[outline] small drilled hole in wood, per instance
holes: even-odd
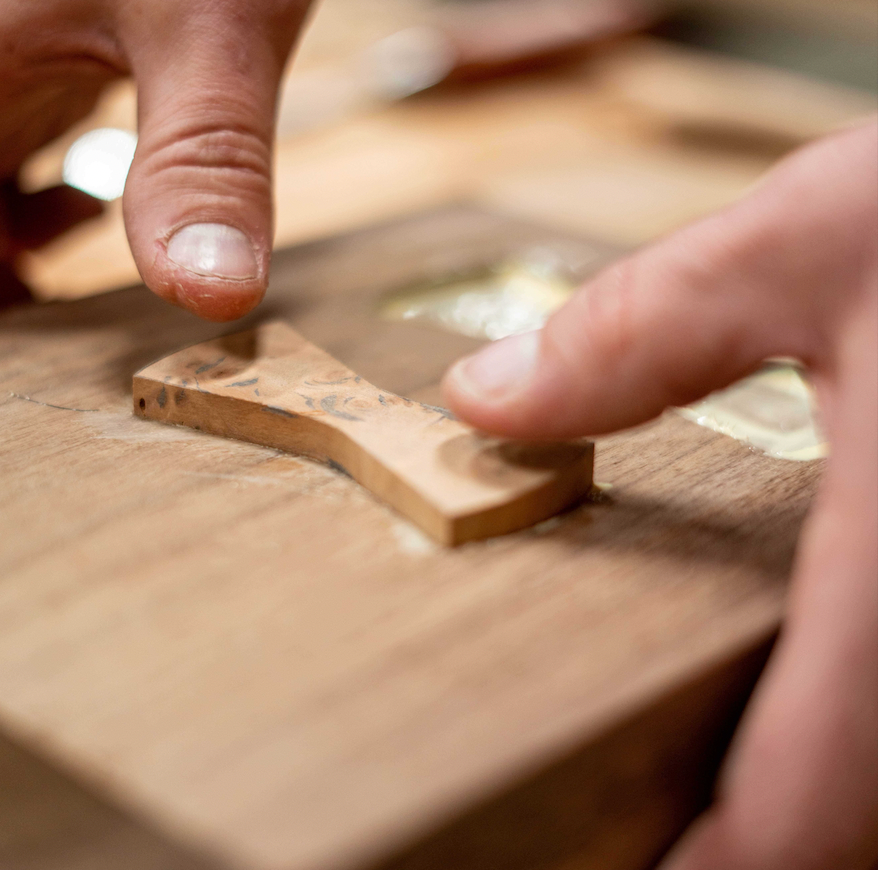
[[[145,410],[146,404],[146,403],[145,399],[141,398],[139,402],[139,406],[141,410]]]

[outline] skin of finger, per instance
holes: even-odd
[[[124,208],[129,239],[136,261],[147,286],[164,298],[211,320],[224,321],[239,317],[259,303],[266,289],[273,229],[272,198],[273,125],[279,80],[307,6],[302,3],[200,3],[184,7],[164,2],[146,28],[147,38],[138,37],[131,58],[141,93],[141,137],[125,196]],[[166,254],[169,240],[179,228],[194,223],[221,223],[241,231],[253,245],[259,272],[254,279],[230,280],[200,276],[177,266]]]
[[[14,181],[25,159],[91,112],[104,86],[126,71],[109,28],[103,0],[46,0],[37,4],[26,0],[6,0],[0,14],[0,120],[0,212],[0,258],[11,267],[21,251],[36,247],[78,222],[95,214],[95,209],[82,201],[59,202],[54,193],[39,194],[25,205]],[[14,298],[25,298],[20,287],[14,287]],[[4,284],[11,284],[7,274]]]
[[[789,617],[778,649],[752,703],[726,768],[717,804],[681,844],[663,870],[869,870],[878,864],[878,623],[878,550],[875,539],[878,513],[878,269],[873,282],[836,344],[837,360],[830,363],[821,384],[821,401],[835,450],[799,552]]]
[[[755,193],[742,202],[610,268],[580,292],[549,321],[542,334],[538,364],[525,390],[492,402],[469,390],[453,371],[444,381],[445,401],[460,418],[485,431],[518,438],[551,439],[613,431],[651,419],[668,406],[688,403],[748,373],[768,355],[790,355],[808,362],[828,348],[831,326],[845,303],[841,289],[855,284],[863,270],[864,250],[872,243],[863,226],[873,206],[862,180],[874,159],[876,125],[872,123],[806,148],[778,168]]]
[[[5,0],[0,15],[0,41],[4,49],[0,54],[0,177],[12,178],[29,155],[59,135],[90,112],[106,84],[128,71],[118,47],[105,0],[42,0],[38,4],[27,0]]]
[[[73,227],[102,215],[105,204],[85,193],[64,185],[45,189],[33,194],[12,193],[9,204],[12,229],[12,240],[15,253],[38,248],[48,243]]]

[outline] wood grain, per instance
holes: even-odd
[[[0,725],[19,742],[212,867],[241,870],[349,870],[382,867],[644,870],[704,803],[726,739],[782,616],[795,540],[821,468],[769,459],[676,417],[598,441],[596,480],[613,484],[609,501],[583,506],[535,529],[450,550],[439,548],[348,478],[324,466],[259,446],[138,420],[131,412],[131,379],[135,371],[179,348],[216,338],[219,330],[163,303],[140,288],[71,303],[17,308],[0,315],[0,528]],[[473,211],[451,210],[278,254],[267,306],[241,328],[278,317],[380,388],[426,402],[445,366],[476,342],[412,324],[384,323],[374,314],[382,294],[424,277],[425,272],[467,267],[538,244],[576,252],[594,267],[612,254],[594,243]]]
[[[134,413],[147,418],[251,442],[324,461],[353,478],[419,526],[440,543],[451,546],[514,532],[548,519],[591,494],[595,445],[587,443],[528,445],[484,437],[451,417],[446,410],[381,391],[304,339],[283,322],[278,321],[180,351],[140,371],[133,380]]]

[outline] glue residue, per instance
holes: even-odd
[[[383,301],[381,315],[389,320],[426,322],[454,332],[476,338],[495,340],[541,328],[551,314],[571,297],[576,285],[549,257],[537,257],[531,251],[529,256],[514,258],[462,274],[449,275],[394,294]]]
[[[682,416],[712,430],[729,436],[751,447],[775,458],[797,461],[810,461],[828,456],[828,445],[820,429],[816,414],[813,390],[799,368],[792,364],[768,364],[762,371],[679,411]]]
[[[434,555],[438,550],[438,545],[418,528],[404,520],[396,519],[391,526],[392,532],[401,552],[410,556],[420,557]]]

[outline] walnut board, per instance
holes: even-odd
[[[243,870],[352,870],[495,867],[522,870],[639,870],[651,864],[707,798],[712,771],[782,615],[796,536],[821,467],[773,460],[671,415],[635,431],[598,440],[596,479],[613,485],[608,501],[583,506],[535,529],[450,550],[438,547],[347,477],[325,466],[267,448],[140,420],[131,413],[131,375],[156,359],[226,333],[134,288],[83,301],[13,309],[0,316],[0,473],[4,482],[0,502],[0,727],[29,751],[46,759],[205,866]],[[467,209],[452,209],[278,254],[270,299],[241,329],[279,318],[381,389],[432,404],[443,368],[476,342],[412,324],[383,322],[374,313],[379,295],[435,272],[472,266],[536,244],[572,250],[588,272],[614,254],[601,246]]]
[[[525,444],[484,437],[453,418],[447,410],[381,391],[304,339],[283,321],[278,321],[184,349],[138,372],[133,379],[133,409],[138,416],[254,443],[323,461],[347,474],[443,544],[451,546],[514,532],[548,519],[592,495],[594,450],[593,443]]]

